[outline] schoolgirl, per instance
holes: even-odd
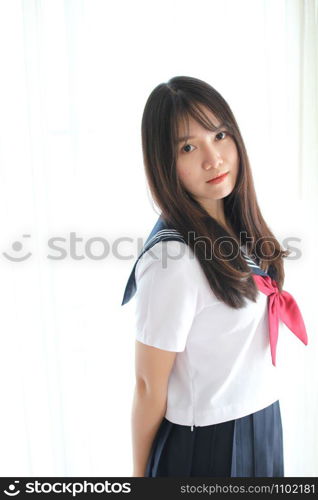
[[[136,383],[132,414],[134,476],[284,477],[283,432],[279,401],[281,387],[276,357],[279,324],[281,320],[306,345],[308,341],[305,325],[295,299],[283,289],[284,275],[283,259],[290,253],[281,247],[262,216],[257,200],[248,158],[240,131],[229,105],[219,93],[207,83],[193,77],[179,76],[155,87],[147,100],[142,119],[142,143],[147,180],[154,200],[161,209],[161,213],[133,267],[125,289],[122,305],[135,297]]]

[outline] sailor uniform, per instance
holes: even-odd
[[[232,476],[269,476],[284,476],[282,427],[279,403],[280,391],[280,376],[276,363],[276,351],[279,319],[304,343],[308,343],[306,329],[299,309],[293,297],[286,291],[279,292],[275,280],[258,266],[257,261],[248,256],[244,245],[240,248],[260,292],[255,303],[247,298],[245,307],[238,309],[233,308],[218,299],[211,289],[199,261],[180,233],[167,225],[160,215],[133,267],[125,289],[122,306],[135,296],[135,337],[142,343],[177,353],[169,379],[166,412],[153,442],[146,473],[148,477],[182,475]]]

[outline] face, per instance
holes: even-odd
[[[222,214],[223,198],[231,193],[235,185],[237,177],[239,165],[239,154],[234,140],[228,133],[225,127],[221,126],[219,130],[213,131],[207,130],[191,117],[189,117],[189,138],[187,142],[183,140],[178,143],[178,149],[177,162],[176,166],[178,175],[185,189],[214,217],[218,214]],[[219,126],[221,123],[210,110],[204,108],[204,111],[215,125]],[[182,121],[179,125],[178,135],[179,139],[186,136],[187,132]],[[219,182],[206,182],[224,173],[228,174]]]

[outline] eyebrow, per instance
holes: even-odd
[[[177,139],[177,143],[183,142],[188,139],[194,139],[197,137],[195,136],[182,136]],[[227,128],[225,123],[221,123],[213,132],[217,132],[218,131],[222,128]]]

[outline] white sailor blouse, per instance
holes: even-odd
[[[144,344],[177,353],[168,384],[166,419],[178,424],[192,426],[205,426],[239,418],[262,409],[280,399],[280,374],[276,364],[276,349],[280,319],[307,346],[308,340],[303,318],[294,298],[286,291],[279,292],[276,281],[246,254],[245,247],[241,247],[242,254],[251,270],[255,282],[260,292],[255,303],[246,298],[246,307],[234,309],[217,298],[211,288],[197,257],[178,231],[168,225],[160,215],[134,265],[125,288],[122,305],[126,304],[134,295],[135,301],[135,338]]]

